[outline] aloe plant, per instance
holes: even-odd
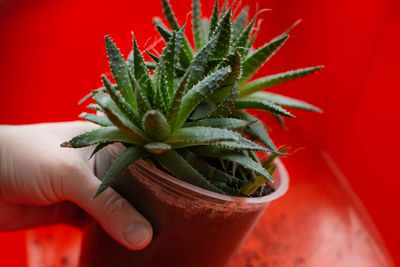
[[[323,66],[309,67],[266,76],[255,80],[251,80],[253,75],[271,58],[288,39],[290,29],[275,38],[257,49],[253,47],[259,28],[257,18],[263,10],[259,11],[249,22],[249,6],[243,7],[234,19],[232,14],[233,6],[228,7],[226,0],[220,13],[218,0],[215,1],[214,7],[210,18],[201,18],[201,5],[200,0],[193,0],[192,20],[195,49],[191,48],[187,41],[186,47],[181,53],[178,63],[181,67],[190,69],[197,68],[197,63],[192,60],[189,65],[187,59],[196,54],[219,34],[217,43],[211,53],[211,58],[206,64],[208,68],[202,70],[200,75],[206,75],[210,72],[231,65],[232,72],[229,78],[204,101],[196,110],[196,118],[202,118],[220,116],[231,116],[256,122],[247,131],[252,137],[277,153],[277,149],[261,123],[253,116],[241,114],[241,109],[255,109],[267,111],[282,122],[284,117],[295,117],[285,108],[292,108],[318,112],[323,112],[318,108],[305,102],[278,94],[267,92],[263,90],[282,83],[304,77],[320,70]],[[168,0],[161,0],[166,20],[173,30],[180,29]],[[170,30],[163,24],[159,18],[155,18],[153,21],[158,31],[164,40],[168,41],[171,35]],[[219,105],[232,100],[236,103],[234,108],[221,110]],[[240,81],[237,92],[232,91],[236,80]],[[184,72],[176,72],[176,77],[181,77]]]
[[[121,142],[126,148],[111,166],[93,198],[97,196],[113,183],[128,166],[138,160],[144,159],[156,167],[186,182],[218,193],[240,196],[261,196],[271,191],[272,174],[275,169],[273,159],[287,151],[277,149],[269,137],[262,123],[242,109],[260,109],[265,110],[276,116],[294,116],[282,107],[292,107],[319,112],[319,109],[306,103],[279,95],[260,91],[265,88],[315,72],[320,67],[308,68],[269,76],[247,83],[251,77],[285,41],[288,36],[284,34],[254,52],[251,46],[256,36],[250,34],[255,25],[256,17],[246,26],[247,8],[243,9],[237,19],[232,21],[232,6],[219,14],[217,0],[210,21],[201,19],[200,4],[198,0],[193,1],[193,28],[196,51],[192,48],[184,33],[185,25],[180,27],[167,0],[161,0],[171,31],[158,20],[155,26],[167,43],[159,57],[146,50],[153,62],[145,62],[134,36],[132,51],[126,61],[110,37],[105,37],[108,59],[115,85],[104,74],[102,78],[104,87],[94,91],[91,96],[96,103],[87,106],[98,114],[81,113],[80,117],[98,125],[98,129],[81,134],[62,144],[63,147],[78,148],[95,145],[93,155],[108,145]],[[270,155],[264,163],[260,162],[254,151],[264,152]]]

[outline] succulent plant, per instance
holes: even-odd
[[[256,50],[253,45],[260,28],[257,17],[263,10],[259,11],[248,24],[249,6],[244,6],[234,20],[232,16],[232,4],[229,9],[226,0],[220,13],[219,4],[216,0],[212,14],[210,18],[201,18],[201,8],[200,0],[192,0],[192,21],[195,49],[192,49],[186,37],[184,37],[184,46],[178,61],[181,69],[191,68],[193,63],[193,56],[212,40],[218,38],[217,42],[205,73],[210,69],[214,70],[227,66],[231,66],[232,70],[231,78],[224,82],[219,89],[214,91],[212,95],[196,109],[195,114],[196,118],[200,118],[218,114],[218,105],[235,98],[235,107],[230,115],[239,118],[254,122],[246,131],[250,136],[276,152],[277,148],[271,140],[262,123],[249,114],[241,112],[242,109],[253,109],[264,110],[273,115],[281,123],[285,122],[283,117],[294,117],[286,108],[293,108],[317,112],[322,112],[319,108],[302,101],[274,93],[267,92],[263,90],[279,84],[306,76],[315,72],[324,66],[308,67],[267,76],[250,81],[252,77],[288,39],[290,29],[300,21],[298,21],[287,31]],[[178,30],[179,26],[168,0],[161,0],[165,17],[171,29]],[[169,40],[172,32],[156,17],[153,21],[157,30],[165,41]],[[239,81],[239,87],[233,91],[232,90],[236,77]],[[176,71],[176,77],[182,77],[186,72]],[[159,59],[153,54],[149,53],[155,62]],[[152,68],[152,62],[147,65]],[[225,111],[224,115],[229,115]]]
[[[264,109],[275,116],[293,116],[280,106],[293,107],[309,110],[320,111],[315,107],[297,100],[274,94],[258,91],[266,87],[307,75],[316,71],[319,67],[303,69],[265,77],[246,84],[251,77],[263,64],[283,43],[287,38],[286,34],[279,37],[254,52],[251,47],[255,37],[250,35],[255,23],[255,17],[246,28],[245,24],[247,11],[246,7],[232,24],[231,18],[232,6],[219,17],[217,0],[210,22],[200,19],[200,2],[193,0],[193,30],[195,39],[196,51],[193,50],[184,34],[185,26],[179,27],[167,0],[162,0],[166,17],[171,27],[171,32],[158,21],[156,27],[167,43],[159,57],[146,50],[154,62],[145,62],[134,36],[132,52],[126,61],[113,41],[106,35],[105,40],[110,68],[116,83],[114,85],[104,74],[102,78],[104,87],[94,91],[91,96],[96,103],[87,106],[101,114],[83,113],[79,116],[88,121],[98,124],[100,128],[81,134],[60,146],[77,148],[96,145],[92,155],[108,145],[117,142],[122,143],[127,149],[113,162],[94,198],[111,185],[128,166],[138,160],[142,159],[180,179],[200,187],[223,194],[246,196],[261,196],[272,190],[268,183],[273,181],[271,174],[276,169],[272,159],[286,151],[277,149],[269,137],[262,123],[242,109]],[[260,162],[254,151],[267,152],[270,156],[264,163]]]

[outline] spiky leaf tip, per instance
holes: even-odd
[[[144,90],[147,96],[151,98],[155,96],[155,90],[153,82],[150,76],[149,71],[147,68],[135,38],[133,34],[132,38],[133,40],[133,64],[131,68],[131,73],[132,71],[133,76],[138,83]]]
[[[264,77],[257,79],[246,84],[240,88],[240,93],[241,97],[245,96],[252,93],[265,89],[266,89],[279,84],[301,78],[309,75],[323,68],[323,66],[315,66],[317,67],[312,67],[293,70]]]
[[[220,35],[216,44],[215,49],[212,55],[213,58],[218,59],[223,58],[227,56],[229,52],[229,45],[231,38],[231,22],[232,6],[231,6],[226,14],[222,17],[217,29],[219,35]]]
[[[219,9],[218,4],[219,6],[218,0],[215,0],[215,2],[212,14],[210,21],[209,36],[209,40],[210,40],[214,37],[216,33],[216,29],[218,25],[219,17]]]
[[[298,109],[315,112],[322,113],[323,111],[319,108],[313,105],[307,103],[303,101],[292,98],[278,94],[266,92],[258,92],[251,94],[243,98],[244,100],[249,99],[253,100],[266,101],[274,104],[279,106]]]
[[[199,0],[193,0],[192,2],[192,6],[193,14],[192,19],[193,31],[195,43],[196,50],[200,50],[204,44],[204,41],[201,28],[201,5]]]
[[[253,54],[244,60],[242,64],[242,76],[239,84],[243,84],[251,78],[253,74],[255,74],[259,69],[284,43],[287,40],[288,36],[287,34],[284,34],[266,44],[258,50]]]
[[[127,64],[118,49],[109,36],[106,35],[105,38],[107,53],[110,67],[113,74],[115,80],[121,93],[129,104],[133,107],[135,107],[135,100],[132,87],[130,81],[128,73],[128,68]]]

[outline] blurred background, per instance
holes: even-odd
[[[334,162],[340,174],[346,178],[368,212],[396,262],[400,264],[400,195],[399,154],[400,148],[397,105],[400,94],[399,69],[400,55],[400,0],[343,0],[331,1],[309,0],[262,0],[258,1],[242,0],[241,5],[249,4],[252,16],[257,9],[268,8],[273,10],[262,14],[262,28],[256,43],[256,48],[283,32],[297,19],[302,18],[303,22],[293,30],[287,43],[262,69],[258,76],[314,65],[325,65],[325,69],[309,77],[272,88],[272,91],[307,101],[323,109],[325,114],[315,114],[294,110],[297,119],[286,119],[288,130],[280,129],[277,123],[269,118],[263,118],[268,124],[277,145],[289,145],[295,150],[301,148],[314,151],[321,157],[327,153]],[[91,90],[101,86],[100,74],[109,73],[103,36],[109,34],[126,56],[131,49],[132,30],[142,50],[147,39],[149,44],[159,39],[152,23],[152,16],[163,16],[160,0],[137,1],[133,0],[93,1],[71,0],[1,0],[0,8],[0,124],[22,124],[76,120],[85,107],[76,103]],[[18,256],[24,248],[23,231],[14,233],[0,233],[0,266],[23,266],[23,259]],[[191,9],[189,0],[170,0],[182,26],[187,13]],[[310,159],[301,172],[312,175],[318,161]],[[203,15],[209,16],[214,2],[202,0]],[[291,156],[289,163],[303,156],[300,151]],[[296,170],[288,166],[292,179],[296,179]],[[311,179],[320,179],[314,175]]]

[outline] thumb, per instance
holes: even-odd
[[[90,199],[94,194],[101,183],[90,170],[82,178],[81,176],[78,183],[76,179],[63,179],[67,184],[64,185],[64,189],[65,198],[77,204],[98,221],[106,232],[119,243],[132,250],[139,250],[144,248],[150,243],[153,233],[151,224],[126,200],[111,188],[107,189],[93,200]]]

